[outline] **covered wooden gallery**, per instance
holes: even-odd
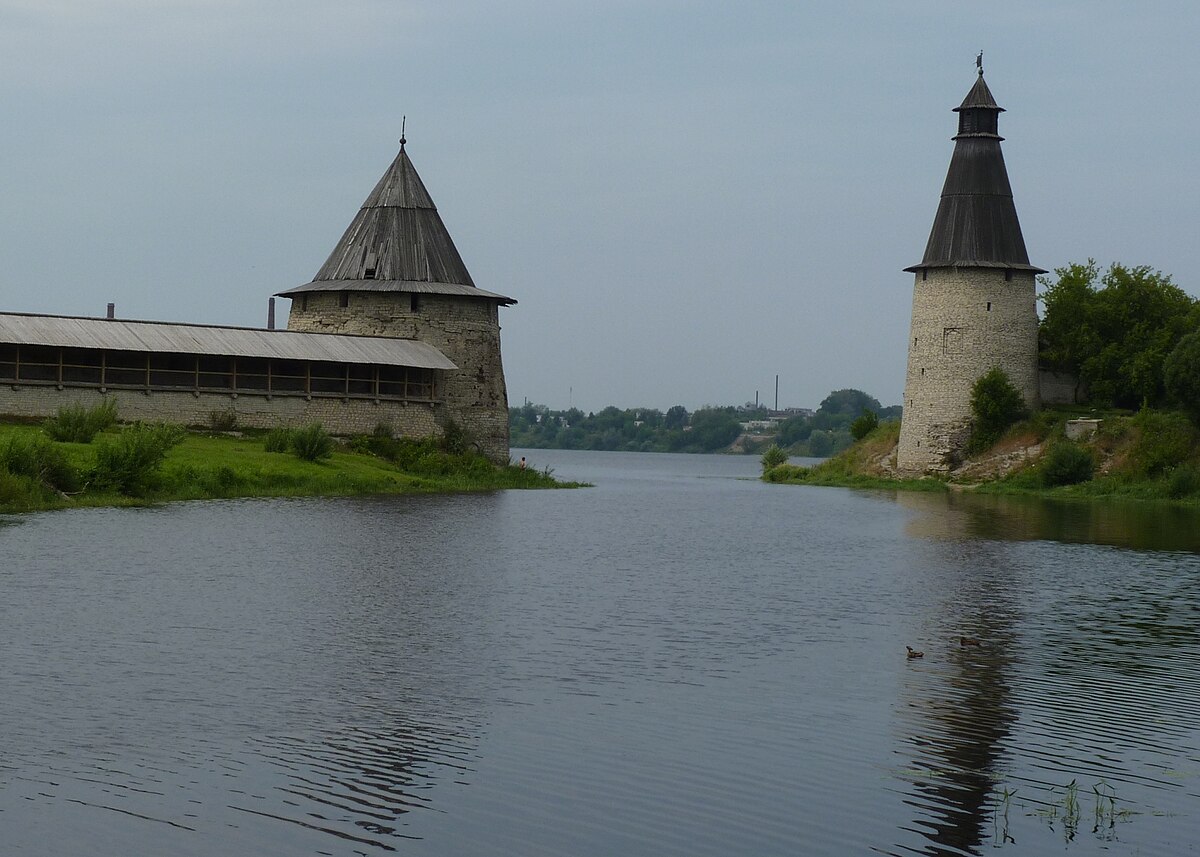
[[[120,417],[206,425],[214,412],[234,411],[241,425],[263,428],[318,420],[333,434],[365,432],[386,421],[400,434],[428,435],[436,425],[445,372],[458,368],[440,350],[426,343],[410,339],[78,317],[0,313],[0,412],[26,416],[47,416],[70,402],[97,403],[105,396],[117,395]]]

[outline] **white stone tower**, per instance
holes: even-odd
[[[464,428],[482,453],[499,462],[508,462],[508,416],[506,387],[501,358],[498,308],[516,303],[514,299],[476,287],[425,187],[408,157],[402,136],[398,155],[383,175],[312,282],[280,293],[293,301],[288,320],[289,330],[403,338],[420,341],[435,347],[458,367],[436,377],[430,401],[413,406],[430,410],[434,421],[444,426],[451,420]]]
[[[905,269],[915,274],[915,281],[902,422],[896,466],[906,473],[946,472],[958,461],[969,436],[971,424],[970,392],[975,380],[994,367],[1000,367],[1021,392],[1030,409],[1038,407],[1036,276],[1046,271],[1029,264],[997,133],[1000,109],[986,85],[980,60],[977,80],[958,109],[958,134],[942,194],[922,263]]]

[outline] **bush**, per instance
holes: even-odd
[[[27,439],[15,435],[10,438],[6,447],[0,451],[0,463],[6,470],[15,475],[23,476],[52,490],[65,492],[79,490],[80,478],[77,469],[71,465],[62,449],[45,438],[38,437]]]
[[[1189,457],[1197,432],[1184,414],[1143,410],[1134,417],[1133,422],[1138,435],[1132,446],[1131,453],[1132,464],[1137,472],[1150,477],[1157,476],[1182,463]]]
[[[302,428],[294,430],[291,434],[291,450],[299,459],[315,462],[328,458],[332,455],[334,447],[334,440],[318,422]]]
[[[210,412],[209,418],[210,426],[214,431],[225,432],[229,432],[235,430],[237,426],[237,412],[232,408],[228,408],[224,410],[215,410]]]
[[[1023,397],[1002,369],[995,367],[976,380],[972,388],[970,402],[974,421],[967,449],[968,453],[980,452],[995,444],[1009,427],[1022,418],[1026,411]]]
[[[97,446],[93,480],[98,487],[115,491],[128,496],[140,496],[155,487],[159,479],[161,465],[169,450],[183,440],[184,430],[178,426],[163,424],[144,424],[139,423],[128,427],[116,438]]]
[[[456,421],[449,419],[444,423],[441,441],[442,447],[445,451],[455,455],[467,452],[471,444],[471,440],[468,434]]]
[[[11,473],[6,469],[0,466],[0,508],[10,508],[22,510],[36,507],[39,499],[39,486],[35,485],[32,480],[27,477]]]
[[[1172,469],[1168,478],[1167,489],[1170,499],[1182,499],[1200,493],[1200,469],[1193,465],[1185,464]]]
[[[788,458],[787,453],[777,445],[772,444],[764,453],[761,458],[763,473],[786,462]]]
[[[291,447],[292,436],[293,432],[290,428],[280,426],[270,430],[264,437],[264,449],[266,452],[279,453],[287,453]]]
[[[1048,487],[1076,484],[1090,480],[1093,475],[1095,463],[1092,453],[1088,448],[1069,441],[1061,441],[1050,448],[1043,459],[1040,468],[1042,484]]]
[[[1166,358],[1163,368],[1164,386],[1168,394],[1188,411],[1194,423],[1200,424],[1200,330],[1184,336]]]
[[[94,408],[89,409],[80,404],[75,404],[59,408],[55,417],[47,419],[43,425],[43,429],[53,440],[63,442],[91,443],[95,435],[115,424],[117,417],[117,405],[115,399],[106,399]]]
[[[850,431],[851,435],[855,441],[861,440],[873,431],[879,424],[879,420],[877,414],[873,411],[864,408],[861,415],[851,423]]]

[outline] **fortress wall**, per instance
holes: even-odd
[[[902,421],[896,464],[905,473],[944,472],[954,466],[971,431],[970,390],[976,380],[996,365],[1005,371],[1032,410],[1039,404],[1035,276],[1029,272],[1013,271],[1008,281],[1002,268],[932,268],[916,273]]]
[[[388,292],[346,292],[347,306],[342,307],[342,292],[311,292],[294,297],[288,323],[289,330],[409,338],[423,341],[439,349],[460,368],[446,372],[439,387],[444,405],[441,415],[455,421],[469,433],[484,455],[500,463],[507,462],[509,453],[508,404],[501,357],[497,302],[491,300],[447,295],[419,294],[417,311],[412,310],[409,293]]]
[[[164,391],[114,390],[104,393],[95,388],[57,388],[53,385],[22,385],[15,388],[7,384],[0,387],[0,414],[39,418],[53,416],[59,408],[77,403],[90,408],[110,399],[117,401],[118,417],[121,421],[169,422],[175,424],[209,426],[214,412],[234,411],[238,426],[269,429],[279,426],[299,427],[320,422],[332,435],[368,434],[381,422],[389,423],[396,435],[418,438],[437,432],[437,404],[315,397],[309,401],[300,396],[212,393],[185,391]]]

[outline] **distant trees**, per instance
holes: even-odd
[[[674,406],[665,413],[653,408],[620,409],[612,405],[585,415],[581,410],[554,411],[540,405],[527,404],[509,411],[510,438],[512,445],[521,447],[640,451],[714,452],[728,446],[740,435],[743,416],[734,407],[702,408],[691,414],[682,406]]]
[[[1094,260],[1083,263],[1056,269],[1057,282],[1047,282],[1041,299],[1045,308],[1040,326],[1040,358],[1051,368],[1076,374],[1093,401],[1128,408],[1162,405],[1166,400],[1163,362],[1185,335],[1200,329],[1200,303],[1174,284],[1169,276],[1145,266],[1131,267],[1114,264],[1102,275]]]
[[[701,408],[690,414],[684,406],[676,405],[664,411],[650,408],[619,409],[613,405],[587,415],[577,409],[558,411],[530,403],[509,409],[510,442],[515,447],[703,453],[725,450],[743,434],[742,424],[768,418],[768,410],[751,402],[742,407],[722,406]],[[852,443],[851,425],[870,431],[880,420],[898,418],[900,407],[883,408],[875,398],[855,388],[832,391],[814,414],[790,418],[779,423],[773,440],[785,453],[821,457],[835,453]],[[762,451],[766,442],[759,438],[756,444],[746,443],[744,452]]]

